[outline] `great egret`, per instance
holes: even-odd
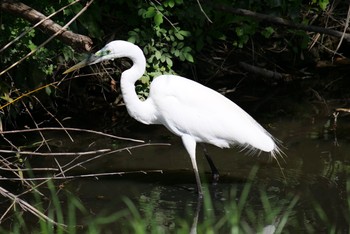
[[[194,81],[175,75],[162,75],[154,79],[150,86],[150,90],[148,98],[143,102],[139,99],[135,90],[135,82],[145,73],[146,65],[146,59],[141,49],[137,46],[129,42],[120,40],[116,40],[109,43],[94,54],[64,72],[65,74],[82,67],[108,60],[125,57],[129,58],[133,63],[132,67],[122,73],[120,82],[122,95],[129,115],[138,121],[147,124],[162,124],[170,131],[176,135],[180,136],[185,147],[190,157],[195,175],[199,197],[203,195],[196,159],[196,142],[208,143],[221,148],[226,148],[234,145],[238,145],[253,151],[258,150],[270,152],[273,158],[281,154],[280,150],[273,137],[258,123],[253,118],[237,105],[219,93]]]

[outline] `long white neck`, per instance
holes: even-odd
[[[133,62],[133,66],[129,69],[123,72],[121,76],[121,90],[124,101],[128,111],[129,115],[135,119],[145,124],[149,124],[156,123],[156,112],[155,107],[152,100],[148,99],[145,101],[141,101],[138,96],[135,90],[135,82],[140,79],[145,72],[146,64],[146,60],[144,55],[141,49],[137,46],[129,42],[126,49],[125,47],[124,57],[128,57]]]

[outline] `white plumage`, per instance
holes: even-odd
[[[64,73],[67,73],[83,66],[117,58],[126,57],[132,60],[133,66],[129,69],[123,72],[121,76],[121,89],[124,101],[129,114],[137,120],[145,124],[162,124],[174,134],[180,136],[187,151],[190,155],[197,182],[199,195],[202,196],[202,189],[196,161],[196,142],[208,143],[223,148],[229,147],[233,145],[238,145],[249,149],[253,149],[270,152],[273,157],[280,154],[279,148],[271,135],[247,113],[237,105],[219,93],[194,81],[175,75],[163,75],[156,78],[151,82],[149,97],[144,101],[140,101],[135,91],[135,82],[144,74],[146,65],[145,57],[141,49],[137,46],[129,42],[117,40],[111,42],[92,56],[69,69]]]

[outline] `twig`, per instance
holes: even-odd
[[[26,103],[22,100],[22,104],[29,117],[31,118],[33,122],[37,129],[38,127],[39,129],[39,125],[36,122],[33,116],[27,107]],[[41,136],[42,140],[41,144],[38,146],[37,150],[39,150],[44,143],[45,145],[50,152],[51,150],[51,149],[45,137],[41,131],[39,131],[39,135]]]
[[[112,150],[108,149],[102,149],[93,151],[75,152],[41,152],[23,151],[5,150],[0,149],[0,153],[15,153],[21,155],[26,155],[45,156],[83,156],[95,154],[102,153],[110,152]]]
[[[251,17],[257,20],[270,22],[271,23],[289,27],[291,28],[300,29],[306,31],[316,32],[329,35],[340,38],[343,37],[346,41],[350,42],[350,34],[345,33],[334,30],[328,29],[323,27],[308,25],[293,23],[292,21],[286,20],[282,18],[264,14],[254,12],[249,10],[237,8],[233,8],[229,6],[223,5],[216,5],[215,8],[222,11],[228,12],[234,14]]]
[[[46,127],[44,128],[26,129],[17,130],[5,131],[0,132],[0,134],[8,134],[21,133],[37,131],[75,131],[91,133],[108,137],[121,140],[125,140],[134,142],[143,143],[145,142],[142,140],[135,139],[122,137],[116,136],[109,134],[92,130],[86,129],[72,128],[68,128],[50,127]]]
[[[109,155],[114,153],[123,152],[121,151],[126,151],[130,152],[130,149],[134,149],[147,146],[155,146],[157,145],[168,146],[171,144],[161,143],[146,143],[144,144],[132,146],[127,147],[119,149],[112,151],[110,151],[100,155],[98,155],[94,157],[86,159],[86,160],[76,164],[64,170],[64,172],[67,172],[79,166],[81,166],[86,163],[97,159],[103,156]],[[60,175],[59,173],[58,175]]]
[[[0,193],[1,195],[10,199],[14,202],[18,204],[24,211],[28,211],[37,217],[39,217],[39,218],[49,222],[57,226],[61,226],[66,227],[66,225],[59,223],[58,223],[49,217],[47,216],[36,208],[17,196],[0,186]]]
[[[22,169],[15,168],[17,169],[11,168],[5,168],[0,166],[0,170],[7,171],[11,171],[11,172],[20,170],[21,171],[58,171],[58,169],[56,168],[20,168]]]
[[[139,171],[119,172],[100,173],[92,174],[85,174],[79,175],[63,176],[45,177],[29,178],[25,178],[24,180],[28,181],[32,181],[51,180],[56,180],[71,179],[82,178],[97,177],[104,176],[123,175],[128,174],[141,173],[145,174],[150,173],[163,173],[163,170],[151,170],[149,171]],[[0,181],[20,181],[23,179],[17,178],[10,178],[0,177]]]
[[[51,86],[59,82],[57,81],[52,83],[51,83],[40,87],[25,93],[22,93],[21,96],[18,97],[12,100],[1,106],[0,105],[0,110],[1,110],[10,105],[13,104],[13,103],[18,101],[24,97],[28,96],[33,93],[43,89],[47,87]]]
[[[6,210],[2,215],[0,218],[0,224],[4,218],[6,215],[6,214],[10,212],[10,211],[15,205],[16,204],[15,201],[12,201],[12,203]]]
[[[346,112],[350,113],[350,108],[336,108],[335,110],[339,112]]]
[[[90,1],[86,3],[85,7],[82,8],[70,21],[54,34],[41,44],[38,46],[33,50],[22,58],[20,59],[4,70],[0,72],[0,76],[2,75],[11,69],[16,66],[23,61],[32,55],[38,50],[43,47],[48,43],[54,38],[65,31],[71,23],[73,23],[83,12],[87,10],[87,8],[91,5],[94,0],[90,0]]]
[[[143,147],[146,146],[160,145],[167,146],[171,144],[159,143],[148,143],[146,144],[145,144],[129,147],[124,148],[113,151],[100,155],[94,157],[85,161],[72,166],[64,170],[65,173],[74,168],[88,162],[106,155],[111,154],[109,153],[121,152],[125,150]],[[48,182],[51,178],[48,179],[43,181],[38,184],[35,185],[30,187],[31,188],[22,193],[18,195],[19,196],[17,197],[22,196],[34,190],[37,190],[37,188],[43,185]],[[63,175],[60,173],[54,176],[57,176],[55,177]]]
[[[12,165],[11,162],[10,163],[7,159],[0,155],[1,160],[0,160],[3,164],[8,170],[12,170],[11,172],[16,176],[19,178],[23,179],[23,177],[17,172],[21,170],[18,168],[14,169],[9,166]],[[29,182],[24,181],[24,182],[27,186],[31,187],[31,184],[27,183]],[[40,192],[38,193],[42,195]]]
[[[18,36],[14,39],[12,40],[2,48],[0,49],[0,53],[7,49],[9,47],[29,32],[40,25],[45,21],[49,19],[60,12],[73,5],[80,1],[81,0],[76,0],[56,11],[50,15],[46,17],[43,18],[33,26],[29,28],[24,31]],[[6,8],[6,2],[4,1],[1,6],[2,10]],[[12,10],[7,5],[7,9],[10,11]],[[13,8],[12,12],[16,12],[15,8],[14,10]],[[15,3],[20,5],[22,3]],[[10,4],[15,4],[13,3],[12,3]],[[45,27],[45,26],[46,25],[42,26]]]
[[[197,3],[201,11],[209,22],[212,23],[213,23],[206,13],[202,7],[202,6],[199,0],[197,0]]]
[[[63,171],[61,166],[55,156],[54,159],[59,169],[61,175],[62,174],[64,179],[65,175],[64,171]]]
[[[63,42],[71,46],[77,50],[87,52],[85,51],[90,51],[93,43],[91,39],[85,35],[77,34],[67,30],[63,27],[50,19],[53,15],[71,5],[76,3],[80,1],[80,0],[75,1],[60,9],[56,12],[47,17],[29,6],[21,2],[10,0],[2,0],[0,3],[0,9],[16,15],[32,23],[36,23],[31,29],[38,26],[40,30],[48,34],[56,34],[57,38]],[[88,6],[91,3],[87,3]],[[23,35],[21,34],[19,37]]]
[[[348,29],[350,17],[350,4],[349,4],[347,16],[344,28],[343,33],[341,37],[337,46],[337,47],[334,52],[333,57],[335,56],[343,41],[344,37],[346,34],[347,29]]]
[[[49,111],[41,102],[34,94],[33,96],[41,106],[55,121],[63,128],[64,128],[64,125]],[[65,131],[67,135],[70,139],[73,143],[74,141],[74,140],[70,134],[69,135],[68,131]]]
[[[58,163],[61,172],[56,175],[52,177],[48,177],[34,178],[24,179],[18,176],[18,178],[8,178],[0,177],[0,181],[8,180],[19,181],[24,181],[25,183],[29,183],[29,181],[42,181],[37,184],[32,186],[27,190],[19,195],[15,195],[0,186],[0,193],[1,195],[10,199],[13,201],[13,204],[19,204],[24,211],[28,211],[37,217],[53,224],[57,226],[59,225],[65,227],[66,225],[56,222],[25,201],[19,197],[30,192],[34,190],[45,184],[50,180],[57,179],[65,179],[84,178],[101,176],[114,175],[120,175],[132,173],[136,173],[134,172],[117,172],[105,173],[91,174],[66,176],[65,173],[76,167],[106,155],[117,152],[121,152],[127,150],[138,148],[146,146],[157,145],[170,145],[168,144],[161,144],[163,143],[155,144],[148,143],[146,144],[138,145],[124,148],[112,151],[105,152],[92,158],[79,163],[65,169],[63,168],[71,163],[61,167]],[[11,208],[13,205],[7,209],[6,213],[2,214],[0,218],[0,223]],[[162,173],[162,170],[153,170],[147,172],[157,172]],[[135,171],[138,173],[148,173],[145,171]],[[86,152],[80,152],[79,156],[83,153],[88,153]],[[101,152],[104,150],[94,151],[96,152]],[[38,152],[35,153],[38,154]]]

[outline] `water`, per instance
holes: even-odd
[[[274,136],[283,142],[285,157],[279,160],[280,166],[265,153],[258,155],[247,155],[237,149],[221,149],[211,146],[206,146],[208,151],[220,172],[220,181],[216,184],[211,183],[210,169],[204,157],[201,145],[197,146],[197,159],[205,190],[205,197],[210,198],[211,207],[200,205],[196,195],[196,184],[190,160],[179,138],[171,134],[163,126],[146,126],[139,124],[132,124],[133,128],[113,134],[143,140],[150,144],[141,147],[114,153],[98,154],[98,158],[80,165],[65,173],[66,176],[89,175],[97,175],[103,173],[128,172],[120,175],[93,176],[85,178],[78,178],[62,182],[63,188],[78,197],[91,214],[111,214],[127,208],[125,198],[129,198],[141,214],[151,213],[152,220],[145,218],[144,222],[160,227],[168,232],[175,232],[184,222],[195,231],[201,232],[201,226],[211,214],[215,216],[214,220],[219,221],[226,217],[237,217],[235,208],[228,205],[233,203],[237,204],[245,197],[244,190],[249,186],[249,190],[240,219],[245,230],[254,233],[265,228],[265,233],[269,233],[282,222],[283,215],[287,209],[290,215],[283,228],[283,233],[329,233],[332,228],[339,234],[348,231],[349,210],[348,205],[349,189],[347,185],[348,151],[350,153],[348,116],[340,114],[336,131],[332,130],[333,118],[323,114],[313,117],[311,111],[299,116],[269,119],[265,126]],[[121,141],[92,134],[75,132],[71,134],[73,143],[65,133],[45,132],[45,136],[50,139],[50,145],[54,151],[79,152],[106,149],[116,150],[142,144],[133,142]],[[86,161],[93,156],[71,157],[60,157],[55,161],[49,156],[32,161],[36,167],[57,167],[57,163],[64,169],[68,168],[67,164],[71,165]],[[120,231],[120,224],[108,224],[108,230]],[[224,226],[220,229],[223,234],[229,232],[229,227]],[[80,217],[79,222],[86,223],[85,217]],[[162,146],[157,143],[167,143]]]

